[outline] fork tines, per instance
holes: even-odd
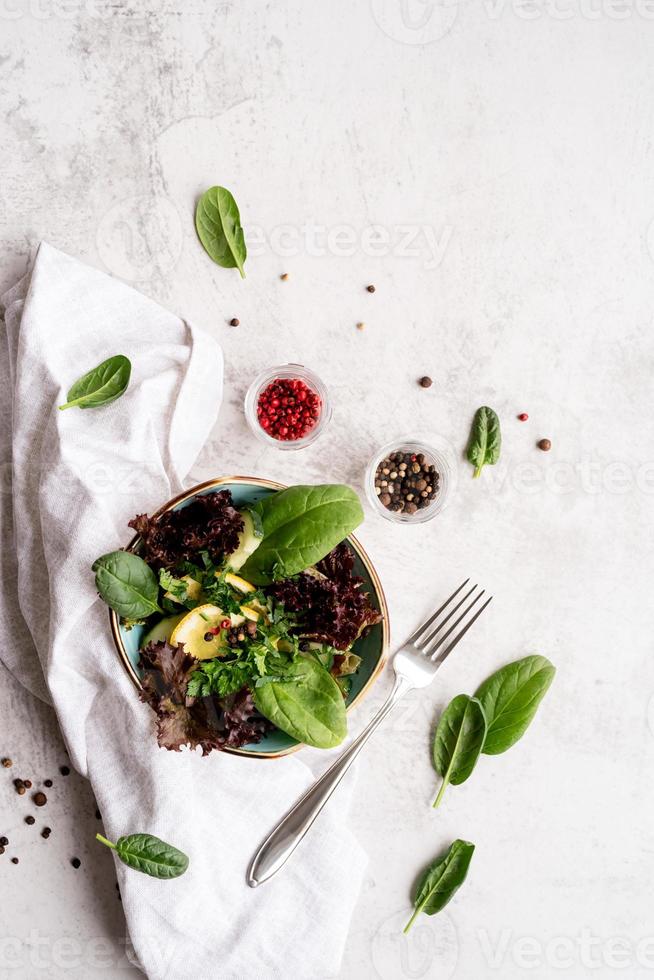
[[[434,661],[442,662],[454,648],[492,600],[492,595],[482,605],[475,608],[485,594],[485,589],[478,590],[477,583],[466,591],[456,604],[451,605],[470,582],[468,577],[427,621],[411,634],[407,643],[428,656]],[[464,624],[437,656],[437,652],[463,622]],[[447,630],[443,630],[463,606],[464,608],[449,626]]]

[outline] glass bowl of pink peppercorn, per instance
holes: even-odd
[[[264,370],[254,379],[245,397],[245,414],[249,425],[255,436],[267,444],[283,450],[296,450],[312,444],[319,436],[331,419],[332,407],[327,388],[318,376],[311,370],[299,364],[287,364]]]

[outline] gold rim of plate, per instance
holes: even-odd
[[[387,659],[390,635],[388,606],[382,585],[375,569],[364,548],[354,535],[350,535],[347,539],[365,568],[372,582],[379,604],[382,617],[382,650],[378,663],[362,689],[347,707],[348,712],[362,700],[382,671]],[[162,506],[152,515],[156,519],[163,513],[205,490],[227,484],[239,484],[277,490],[286,489],[286,485],[277,482],[259,478],[240,476],[230,476],[209,480],[193,487],[177,495]],[[122,641],[118,615],[110,609],[110,623],[114,642],[123,665],[137,690],[142,690],[140,679],[128,656]],[[273,759],[292,754],[305,746],[303,742],[279,752],[261,752],[229,747],[220,750],[228,753],[253,758]],[[136,534],[126,547],[125,551],[135,551],[140,539]]]

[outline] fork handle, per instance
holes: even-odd
[[[261,845],[253,858],[248,870],[247,879],[249,886],[255,887],[270,878],[281,869],[310,828],[355,759],[372,734],[402,697],[414,687],[405,678],[397,677],[390,695],[363,731],[313,785],[307,791],[277,825]]]

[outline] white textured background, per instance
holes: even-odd
[[[155,0],[0,0],[0,290],[24,272],[32,241],[42,238],[125,280],[213,332],[225,347],[228,385],[224,411],[192,479],[237,472],[288,481],[348,481],[358,488],[371,450],[398,432],[442,437],[460,456],[475,408],[487,402],[503,417],[502,463],[473,483],[462,459],[452,506],[424,528],[396,528],[370,514],[361,533],[387,588],[396,639],[467,574],[477,577],[497,599],[429,692],[409,702],[370,746],[361,762],[352,821],[370,856],[368,875],[348,940],[341,978],[389,980],[646,976],[654,972],[653,869],[654,661],[650,628],[654,446],[651,406],[654,218],[654,3],[605,0],[439,4],[410,0],[263,3]],[[0,978],[135,977],[123,951],[124,928],[109,855],[93,844],[95,804],[80,779],[57,774],[65,758],[52,715],[1,674],[0,751],[17,762],[0,780],[0,830],[12,843],[0,862]],[[558,676],[528,736],[507,755],[483,759],[468,785],[450,791],[438,816],[428,807],[436,786],[427,747],[437,708],[504,662],[536,650],[553,659]],[[260,448],[247,431],[240,406],[248,383],[260,367],[300,360],[318,369],[333,392],[337,410],[330,430],[314,448],[291,455]],[[211,264],[195,239],[192,217],[197,194],[216,182],[234,191],[251,242],[246,281]],[[399,937],[415,875],[445,844],[459,835],[478,844],[468,882],[446,912],[415,927],[410,944]],[[48,806],[31,829],[22,822],[30,807],[11,788],[11,775],[55,779]],[[350,721],[358,729],[388,688],[387,677]],[[553,440],[549,456],[534,449],[542,435]],[[47,843],[36,832],[45,820],[54,830]],[[415,383],[426,372],[435,380],[427,392]]]

